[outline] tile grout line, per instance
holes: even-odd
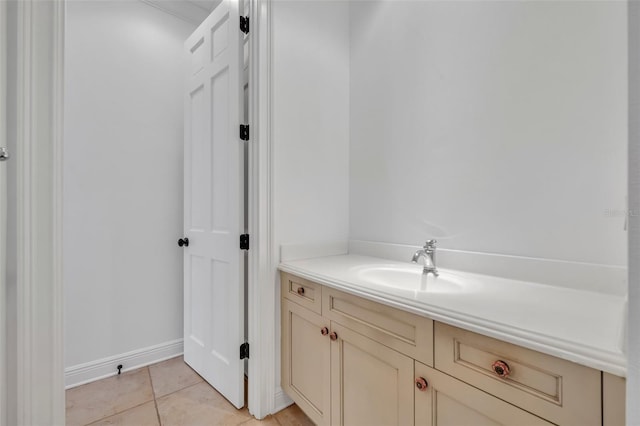
[[[161,399],[187,389],[203,383],[208,383],[203,380],[197,383],[191,384],[182,388],[178,389],[166,394],[159,396],[160,400]],[[154,394],[154,400],[155,398],[155,392]],[[216,389],[214,388],[213,388],[214,390]]]
[[[96,423],[107,419],[124,413],[130,410],[135,409],[152,401],[149,400],[128,408],[121,411],[116,412],[92,421],[84,426],[90,426]],[[127,372],[128,373],[132,373],[141,369],[146,368],[148,371],[148,367],[142,367],[141,368]],[[90,383],[94,383],[111,378],[112,377],[101,379],[97,381]],[[153,394],[153,388],[151,384],[152,392]],[[155,400],[155,394],[153,399]],[[66,396],[66,390],[65,393]],[[116,377],[118,376],[113,376]]]
[[[118,411],[117,413],[109,414],[108,416],[99,418],[99,419],[94,420],[90,423],[85,424],[84,426],[90,426],[97,423],[111,418],[112,417],[118,416],[127,412],[133,410],[151,402],[151,400],[149,400],[141,403],[132,407],[125,409],[127,410]]]
[[[90,423],[83,425],[86,426],[90,426],[94,424],[105,420],[125,413],[129,411],[140,407],[151,402],[151,400],[149,400],[121,411],[111,414],[108,415],[99,419],[94,420]]]
[[[271,414],[267,416],[261,420],[256,419],[254,416],[249,413],[249,414],[251,417],[245,421],[237,425],[240,426],[245,425],[253,421],[263,422],[264,421],[268,418],[266,417],[271,417],[276,423],[277,425],[282,426],[282,425],[278,420],[274,414]]]
[[[149,366],[147,366],[147,369],[151,386],[151,387],[153,398],[154,405],[159,426],[162,426],[162,422],[159,413],[155,389],[153,385],[153,380],[151,375]]]

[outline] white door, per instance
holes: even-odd
[[[198,373],[238,408],[244,406],[244,363],[239,356],[239,349],[244,340],[244,255],[239,246],[239,239],[244,230],[243,183],[243,143],[238,135],[241,122],[242,74],[241,39],[243,35],[239,28],[239,3],[234,0],[224,0],[185,43],[186,86],[185,91],[184,212],[185,236],[189,240],[184,252],[184,360]]]

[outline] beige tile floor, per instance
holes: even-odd
[[[163,362],[77,387],[66,391],[66,421],[68,426],[105,425],[132,426],[200,426],[217,425],[270,426],[313,426],[313,424],[296,405],[292,406],[261,421],[254,419],[245,408],[238,410],[184,363],[181,356]]]

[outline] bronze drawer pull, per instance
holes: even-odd
[[[305,294],[305,290],[304,287],[298,287],[297,292],[300,296],[303,296]]]
[[[506,378],[510,373],[510,369],[507,363],[501,360],[497,360],[492,364],[492,368],[493,370],[496,374],[497,375],[502,378]]]
[[[418,390],[422,391],[426,391],[428,387],[428,382],[422,377],[418,377],[415,381],[416,386]]]

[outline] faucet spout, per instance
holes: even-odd
[[[437,277],[439,274],[437,270],[435,262],[436,246],[436,240],[428,240],[422,250],[417,250],[414,254],[412,258],[412,263],[417,263],[420,258],[423,257],[423,274],[427,275],[430,273]]]

